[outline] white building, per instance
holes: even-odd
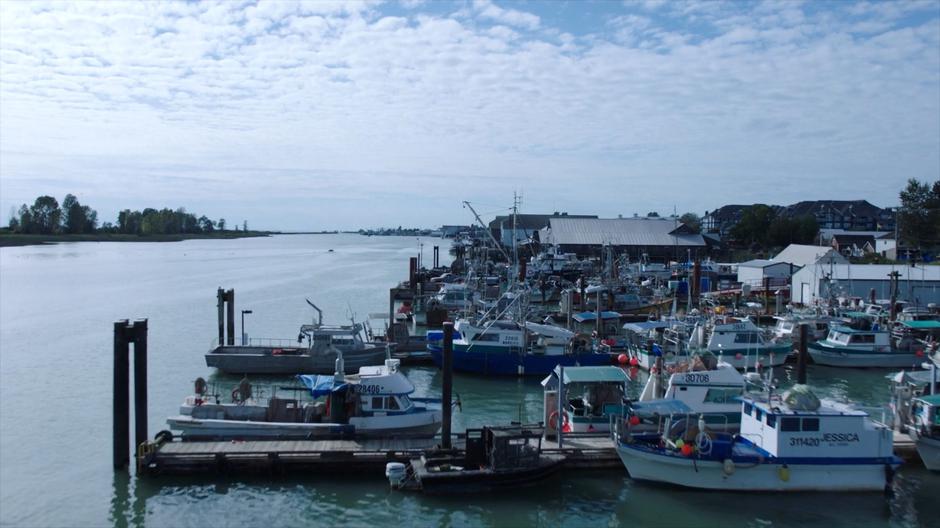
[[[923,306],[932,303],[940,303],[940,266],[871,265],[829,264],[821,262],[801,268],[791,278],[791,299],[793,303],[811,305],[828,299],[831,291],[838,297],[857,297],[868,299],[873,288],[877,299],[888,299],[891,295],[891,290],[889,274],[896,270],[900,275],[898,286],[898,299],[908,301]]]
[[[790,263],[762,259],[761,258],[737,264],[737,279],[742,285],[747,284],[753,288],[765,285],[765,279],[768,287],[775,287],[787,285],[792,274],[798,267]]]
[[[827,264],[848,264],[848,260],[837,252],[832,247],[807,245],[791,244],[775,256],[772,260],[775,262],[786,262],[794,265],[794,268],[801,268],[819,263]]]

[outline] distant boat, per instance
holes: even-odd
[[[357,373],[361,367],[382,364],[388,352],[394,351],[391,343],[382,346],[363,340],[365,329],[362,323],[353,322],[349,325],[322,325],[322,312],[311,303],[320,316],[315,323],[302,325],[296,343],[289,339],[277,340],[268,339],[252,340],[243,345],[218,345],[205,355],[207,366],[217,368],[224,372],[239,374],[329,374],[334,372],[334,367],[338,354],[342,353],[347,374]]]
[[[889,331],[879,329],[859,330],[846,326],[833,326],[826,339],[808,345],[808,352],[815,363],[828,366],[847,367],[917,368],[925,361],[924,353],[909,349],[898,349],[892,346]]]

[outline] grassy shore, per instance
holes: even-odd
[[[278,232],[258,231],[228,231],[198,234],[146,235],[112,234],[114,233],[40,235],[11,233],[7,231],[0,231],[0,247],[22,246],[66,242],[174,242],[191,239],[228,239],[269,236]]]

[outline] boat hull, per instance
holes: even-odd
[[[305,350],[301,353],[287,353],[275,354],[274,350],[288,350],[265,347],[238,346],[222,346],[214,349],[205,355],[207,366],[232,374],[334,374],[337,356],[335,352],[309,354]],[[346,374],[357,374],[360,367],[382,365],[387,356],[384,348],[370,346],[364,349],[352,351],[343,351],[344,369]]]
[[[923,436],[919,436],[916,440],[916,448],[926,468],[931,471],[940,472],[940,440]]]
[[[349,424],[329,423],[303,423],[250,421],[215,419],[197,419],[183,415],[169,418],[167,422],[171,430],[180,432],[184,440],[214,440],[270,438],[285,439],[307,439],[349,437],[360,437],[379,438],[396,437],[431,438],[440,430],[442,422],[441,411],[429,411],[429,412],[395,416],[395,420],[378,421],[374,418],[351,418]]]
[[[793,463],[740,461],[729,474],[723,461],[705,460],[662,454],[620,443],[617,448],[619,455],[632,479],[663,483],[696,489],[758,491],[772,492],[781,491],[883,491],[897,464],[893,462],[882,462],[841,464],[827,463],[828,458],[810,463]]]
[[[918,368],[925,359],[913,353],[899,351],[875,352],[867,350],[829,346],[820,342],[808,344],[808,352],[815,363],[826,366],[864,368]]]
[[[520,354],[499,349],[475,345],[470,351],[457,347],[453,350],[453,367],[455,371],[486,375],[515,376],[545,376],[552,372],[557,365],[569,366],[598,366],[609,365],[613,362],[611,356],[607,354],[584,353],[578,354]],[[442,364],[442,348],[429,345],[429,350],[434,362],[439,368]]]
[[[450,494],[483,493],[514,489],[524,486],[531,485],[556,473],[561,467],[564,462],[565,458],[559,455],[542,455],[538,465],[532,467],[503,470],[481,469],[433,473],[426,470],[420,460],[413,463],[420,490],[429,494]]]

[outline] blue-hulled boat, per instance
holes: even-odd
[[[558,365],[571,366],[588,366],[609,365],[612,361],[612,354],[595,352],[591,346],[581,346],[574,339],[575,333],[556,326],[531,323],[520,323],[509,320],[494,320],[481,325],[475,325],[466,320],[459,320],[455,325],[453,348],[453,367],[455,371],[479,374],[515,376],[532,375],[546,376]],[[440,366],[442,362],[443,331],[428,331],[428,349],[435,364]]]

